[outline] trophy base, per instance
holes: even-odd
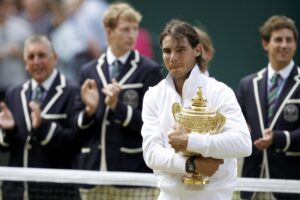
[[[182,179],[181,179],[184,184],[189,185],[205,185],[209,183],[209,181],[208,177],[198,174],[194,173],[195,174],[188,174],[183,176]]]

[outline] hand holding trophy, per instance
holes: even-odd
[[[220,132],[224,126],[226,119],[224,115],[218,112],[207,111],[206,104],[207,100],[203,99],[202,90],[200,86],[197,91],[197,95],[192,100],[192,105],[188,108],[184,108],[178,103],[174,103],[172,108],[172,112],[175,120],[178,125],[183,128],[189,133],[210,134],[215,134]],[[182,177],[182,183],[189,185],[206,185],[209,181],[208,177],[198,173],[194,172],[195,173],[188,173]],[[201,157],[201,154],[193,152],[187,151],[183,151],[184,156],[188,157],[187,163],[193,162],[196,157]],[[194,171],[194,169],[189,169],[189,167],[194,167],[191,165],[186,167],[188,172],[190,171]]]

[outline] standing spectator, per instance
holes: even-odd
[[[300,180],[300,175],[299,171],[300,165],[300,159],[299,155],[300,151],[300,83],[300,70],[293,60],[297,46],[298,32],[293,20],[285,16],[278,16],[276,15],[271,17],[261,26],[260,31],[262,39],[262,45],[267,55],[269,62],[267,66],[258,72],[247,76],[241,80],[237,94],[238,99],[247,122],[252,137],[253,145],[253,154],[249,157],[245,158],[242,173],[243,177],[259,178],[288,179],[295,179]],[[260,193],[255,193],[243,192],[241,195],[242,199],[278,199],[300,199],[300,194]]]
[[[165,65],[169,73],[166,78],[154,87],[149,89],[145,95],[144,100],[142,117],[144,122],[142,130],[144,158],[148,166],[152,168],[158,179],[158,185],[161,191],[157,199],[164,200],[184,199],[193,200],[205,199],[224,200],[231,200],[237,173],[236,157],[248,156],[251,152],[251,141],[249,132],[246,123],[234,94],[232,90],[224,84],[204,75],[205,68],[202,64],[201,45],[196,31],[191,25],[185,22],[177,20],[172,20],[167,24],[160,37],[160,43],[162,50],[162,54]],[[189,133],[181,127],[175,125],[172,113],[172,106],[174,102],[181,103],[183,107],[191,107],[191,100],[197,92],[198,87],[202,87],[204,97],[208,102],[207,106],[209,110],[215,110],[222,113],[226,116],[226,122],[222,132],[214,135],[208,134]],[[181,178],[186,172],[191,173],[199,173],[206,176],[211,176],[210,182],[201,189],[185,185],[181,182]],[[181,154],[175,153],[179,151],[183,152],[187,150],[203,155],[192,159],[188,159]]]
[[[5,149],[10,152],[9,166],[16,167],[58,168],[71,168],[73,149],[78,146],[75,142],[75,133],[72,124],[72,107],[76,96],[79,96],[79,88],[75,85],[66,80],[64,76],[56,70],[56,62],[57,58],[50,42],[45,36],[32,36],[26,40],[24,50],[24,58],[26,65],[26,69],[30,75],[31,79],[24,83],[10,89],[6,92],[5,101],[0,103],[0,141],[1,149]],[[51,189],[52,184],[40,183],[32,183],[4,182],[2,189],[3,199],[23,199],[23,190],[26,200],[28,196],[33,199],[51,199],[64,197],[63,189],[73,189],[68,186],[55,186]],[[72,199],[76,198],[76,194],[73,194]]]
[[[19,17],[9,14],[8,9],[10,3],[9,0],[0,0],[0,101],[3,100],[6,89],[10,86],[14,85],[19,84],[25,81],[27,77],[22,61],[22,47],[25,40],[28,37],[32,34],[32,30],[30,26],[26,21]]]
[[[126,3],[115,3],[108,8],[104,15],[104,25],[107,36],[108,48],[99,58],[89,63],[82,68],[80,83],[82,84],[81,91],[81,95],[82,99],[85,104],[85,109],[80,112],[78,119],[78,124],[79,128],[84,130],[86,136],[79,160],[79,168],[83,169],[107,171],[148,172],[152,172],[144,163],[142,151],[142,143],[141,128],[142,124],[141,113],[144,93],[148,90],[149,86],[153,86],[161,80],[160,67],[158,64],[148,58],[142,56],[134,47],[137,37],[139,25],[142,17],[136,10]],[[130,199],[143,198],[140,196],[134,196],[142,193],[137,188],[137,192],[124,194]]]
[[[150,33],[147,29],[143,28],[140,27],[139,30],[137,40],[135,45],[135,49],[137,49],[142,55],[152,59],[154,59],[153,46]]]
[[[56,26],[57,26],[55,17],[53,13],[52,13],[50,9],[48,0],[22,0],[21,3],[22,6],[21,11],[21,15],[31,26],[33,30],[34,34],[40,34],[49,36]]]
[[[214,48],[213,43],[210,36],[209,36],[207,32],[206,32],[202,29],[199,27],[195,27],[196,30],[198,34],[200,41],[200,42],[202,45],[202,50],[203,64],[204,65],[206,66],[206,70],[204,73],[209,76],[208,68],[211,61],[212,60],[215,53],[215,49]]]
[[[6,10],[5,8],[6,15],[14,16],[18,15],[19,9],[20,8],[19,5],[19,1],[17,0],[6,0],[4,1],[6,5]]]
[[[78,80],[80,68],[88,62],[99,57],[103,52],[107,45],[105,36],[105,32],[102,21],[103,21],[103,14],[107,7],[107,3],[103,0],[63,0],[63,6],[66,17],[65,21],[54,31],[52,35],[51,35],[54,47],[58,53],[62,69],[64,71],[68,74],[71,79]]]

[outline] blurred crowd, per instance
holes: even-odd
[[[28,77],[24,65],[22,55],[22,51],[25,39],[34,34],[39,34],[48,36],[51,40],[55,50],[59,57],[58,64],[59,70],[65,74],[69,79],[78,80],[79,68],[89,61],[99,57],[107,46],[105,33],[102,21],[102,15],[109,5],[105,0],[0,0],[0,101],[4,98],[5,91],[9,87],[24,82]],[[151,58],[153,54],[151,39],[147,30],[140,28],[140,32],[136,44],[136,48],[143,54]]]

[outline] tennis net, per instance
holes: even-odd
[[[153,200],[158,198],[159,190],[156,186],[156,180],[153,174],[122,172],[102,172],[96,171],[74,170],[48,169],[32,168],[0,167],[0,180],[2,183],[1,188],[2,195],[4,200],[9,199],[21,199],[60,200],[78,199],[87,200]],[[233,199],[238,200],[240,191],[247,192],[279,193],[288,194],[300,194],[300,181],[293,180],[271,179],[238,178]]]

